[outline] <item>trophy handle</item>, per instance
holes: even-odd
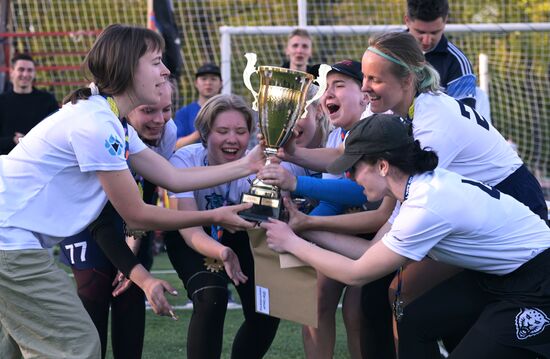
[[[246,53],[245,56],[247,59],[247,64],[243,73],[243,79],[244,83],[247,88],[252,94],[254,98],[254,101],[251,108],[255,111],[258,111],[258,93],[253,88],[250,79],[251,75],[257,71],[255,66],[257,59],[257,55],[254,53]]]
[[[319,99],[324,93],[326,89],[327,85],[326,77],[328,73],[333,68],[326,64],[322,64],[319,68],[319,74],[316,79],[319,85],[317,93],[309,100],[305,103],[303,115],[302,114],[301,119],[306,117],[308,112],[307,107],[313,102]]]

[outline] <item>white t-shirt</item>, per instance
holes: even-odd
[[[181,193],[170,193],[171,197],[182,198],[195,198],[199,210],[207,210],[217,208],[223,206],[225,202],[228,205],[239,204],[241,199],[241,194],[248,191],[252,182],[255,178],[255,175],[250,175],[247,177],[237,179],[230,182],[224,183],[214,187]],[[207,149],[200,143],[196,143],[181,148],[174,153],[170,159],[173,166],[179,168],[186,168],[204,166],[208,164],[207,155]]]
[[[249,191],[252,182],[256,177],[254,173],[249,176],[231,181],[211,188],[179,193],[174,193],[170,192],[170,197],[181,198],[195,198],[199,210],[206,210],[220,207],[225,204],[228,205],[240,204],[241,200],[241,194]],[[206,148],[200,142],[183,147],[176,151],[170,159],[171,164],[175,167],[180,168],[186,168],[204,166],[208,164],[207,157],[208,153]],[[309,171],[303,168],[288,162],[282,162],[281,165],[295,176],[302,175],[311,175]]]
[[[483,182],[489,185],[494,186],[501,182],[523,164],[517,153],[511,147],[497,130],[489,123],[483,120],[474,110],[445,94],[436,95],[428,93],[422,93],[414,101],[413,134],[414,138],[420,141],[421,147],[427,147],[433,150],[438,154],[440,167]]]
[[[550,231],[544,222],[527,207],[510,196],[475,181],[443,169],[414,176],[410,186],[408,198],[401,204],[401,208],[393,223],[391,230],[381,240],[390,250],[418,262],[427,255],[436,260],[457,266],[478,271],[501,275],[511,272],[541,252],[550,247]]]
[[[291,162],[281,162],[280,165],[294,175],[295,177],[302,176],[321,178],[322,174],[322,173],[303,167],[300,166]]]
[[[7,156],[0,156],[0,250],[35,249],[53,245],[66,237],[80,232],[99,215],[107,200],[106,196],[94,171],[108,171],[123,170],[128,168],[125,158],[125,136],[122,124],[110,109],[106,100],[100,96],[93,96],[86,100],[80,100],[76,105],[68,104],[35,126]],[[132,127],[128,126],[130,154],[138,153],[146,148]]]
[[[158,145],[159,146],[147,146],[164,158],[169,159],[174,151],[177,140],[177,126],[171,118],[167,123],[166,121],[164,132]]]
[[[331,131],[328,137],[327,142],[325,148],[339,148],[343,142],[342,135],[345,131],[341,127],[337,127]],[[341,179],[346,177],[344,173],[339,174],[323,173],[322,176],[323,179]]]

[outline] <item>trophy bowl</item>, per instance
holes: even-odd
[[[291,70],[283,68],[268,66],[259,66],[258,71],[260,79],[260,87],[258,97],[258,118],[259,127],[266,145],[265,151],[268,156],[276,154],[278,148],[283,146],[292,135],[292,131],[296,122],[302,114],[305,108],[305,103],[307,91],[314,78],[312,75],[303,72]]]
[[[292,135],[292,131],[298,119],[305,115],[307,106],[312,102],[318,99],[324,92],[326,88],[326,75],[331,67],[327,65],[321,65],[317,80],[320,86],[316,94],[306,102],[308,90],[315,79],[313,75],[303,72],[280,67],[266,66],[254,67],[256,62],[256,54],[249,53],[245,55],[249,61],[243,73],[244,83],[254,96],[253,110],[258,111],[258,126],[265,143],[266,164],[270,164],[270,158],[276,154],[278,149],[284,145]],[[250,202],[254,204],[250,209],[240,212],[240,216],[245,219],[258,222],[264,221],[270,217],[280,219],[282,202],[279,189],[275,186],[266,184],[257,178],[252,184],[250,191],[242,194],[241,203]],[[253,73],[257,73],[259,77],[259,89],[256,93],[251,84],[250,78]]]

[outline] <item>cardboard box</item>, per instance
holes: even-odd
[[[257,312],[311,326],[316,328],[318,324],[317,274],[314,268],[304,263],[291,254],[279,254],[268,247],[265,235],[265,229],[256,228],[248,231],[252,251],[255,263],[256,307]]]

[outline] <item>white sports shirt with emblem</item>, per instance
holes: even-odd
[[[519,168],[524,163],[517,153],[497,130],[468,106],[445,94],[423,93],[416,97],[414,102],[413,133],[414,139],[419,140],[422,148],[431,149],[437,153],[439,160],[438,167],[450,170],[466,177],[472,178],[492,186],[497,185]],[[388,222],[392,223],[399,210],[399,201]]]
[[[177,140],[177,127],[172,118],[170,120],[166,122],[164,130],[160,142],[157,146],[148,146],[150,149],[159,154],[166,159],[169,159],[173,153]]]
[[[239,204],[241,199],[241,193],[249,191],[251,182],[255,178],[255,174],[250,176],[234,180],[230,182],[221,184],[217,186],[205,189],[179,193],[170,193],[171,197],[182,198],[195,198],[199,210],[205,210],[217,208],[222,206],[225,199],[228,205]],[[207,165],[207,149],[201,143],[197,143],[180,148],[170,157],[170,161],[174,167],[181,168],[199,167]]]
[[[382,238],[382,242],[392,251],[417,262],[427,255],[435,260],[478,271],[501,275],[511,272],[546,249],[550,247],[550,230],[545,223],[527,207],[510,196],[475,181],[446,170],[438,168],[434,171],[414,176],[410,186],[408,198],[403,202],[390,231]]]
[[[344,131],[341,127],[337,127],[332,130],[329,135],[327,139],[326,148],[338,148],[342,145],[343,141],[341,137]],[[323,173],[322,176],[323,179],[341,179],[346,177],[344,173],[339,174]]]
[[[446,94],[435,95],[430,93],[422,93],[414,100],[413,137],[420,142],[422,148],[428,147],[438,153],[440,167],[483,182],[491,186],[495,186],[519,168],[523,163],[517,154],[499,132],[472,109]]]
[[[194,198],[197,203],[198,210],[205,210],[217,208],[223,205],[224,200],[230,205],[239,204],[241,200],[241,194],[250,190],[251,183],[255,178],[255,173],[248,176],[218,185],[214,187],[181,193],[175,193],[169,192],[171,197],[180,198]],[[180,168],[185,168],[203,166],[207,165],[207,149],[200,143],[196,143],[181,148],[174,153],[170,159],[171,164],[175,167]],[[303,168],[284,161],[281,165],[295,176],[309,174],[309,172]]]
[[[60,241],[65,237],[79,233],[99,215],[107,200],[106,195],[94,171],[108,171],[123,170],[128,168],[125,158],[125,136],[123,127],[120,121],[111,110],[106,100],[100,96],[93,96],[86,100],[81,100],[74,105],[70,103],[35,126],[7,156],[0,156],[0,250],[37,249],[52,245]],[[128,125],[130,154],[137,153],[147,148],[132,127]]]

